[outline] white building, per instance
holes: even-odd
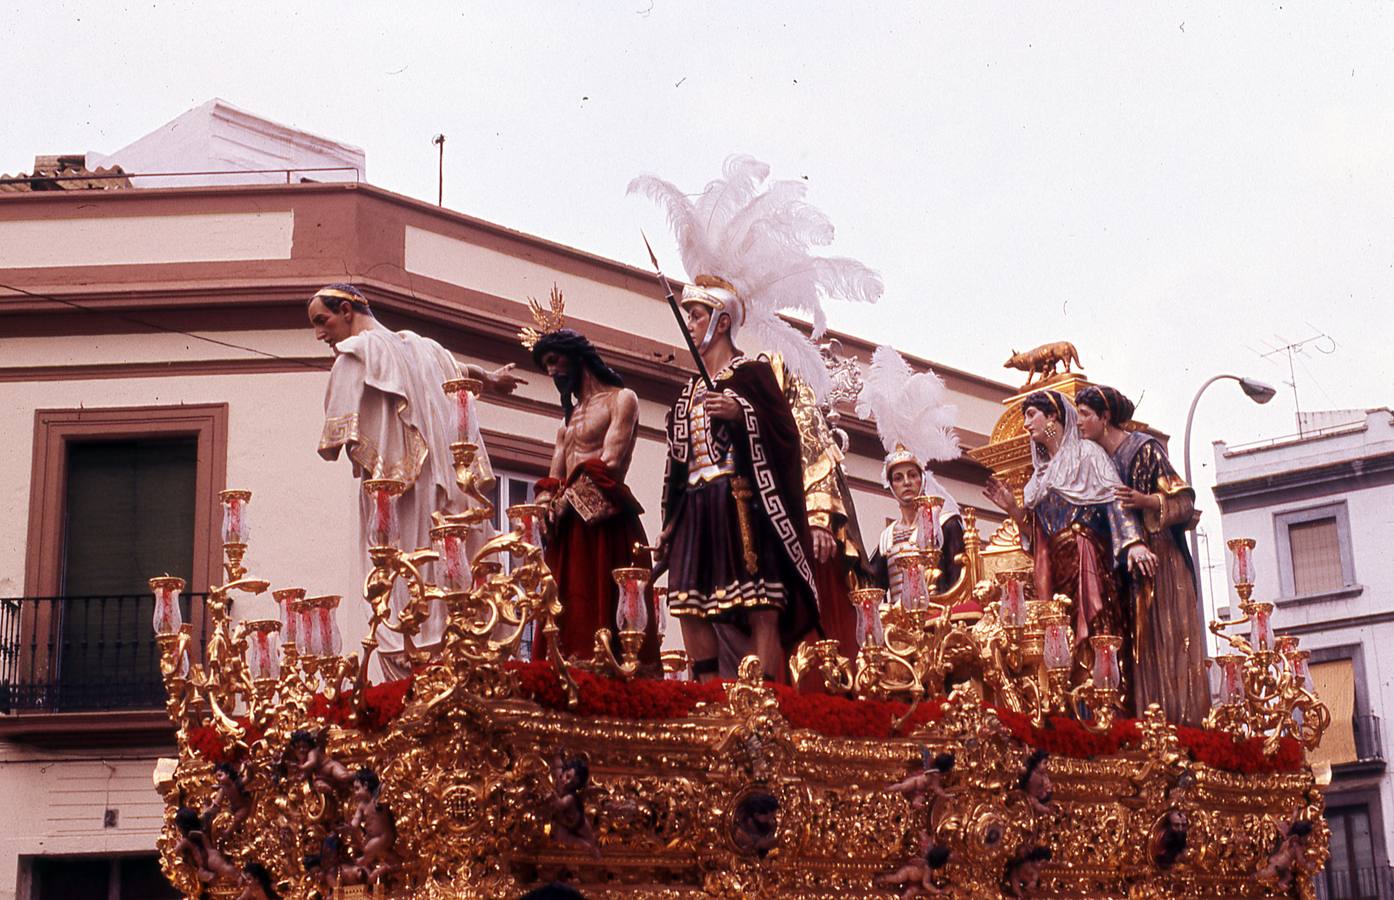
[[[1394,414],[1388,408],[1304,415],[1301,434],[1244,446],[1215,445],[1217,499],[1225,538],[1255,538],[1256,600],[1275,600],[1274,625],[1278,632],[1301,636],[1301,646],[1312,651],[1312,672],[1319,695],[1332,711],[1332,725],[1313,760],[1331,764],[1333,777],[1325,792],[1331,833],[1331,860],[1322,881],[1329,898],[1394,897],[1387,834],[1394,825],[1394,784],[1385,762],[1387,749],[1394,746],[1394,520]]]

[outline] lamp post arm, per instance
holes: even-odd
[[[1223,374],[1214,376],[1203,383],[1194,396],[1189,408],[1186,420],[1183,439],[1183,476],[1187,483],[1194,487],[1191,475],[1191,462],[1190,443],[1193,420],[1200,399],[1207,387],[1220,380],[1228,379],[1239,381],[1237,376]]]
[[[1202,384],[1194,396],[1187,415],[1183,439],[1183,476],[1187,484],[1194,490],[1195,488],[1191,473],[1191,439],[1193,419],[1199,400],[1207,388],[1219,380],[1229,379],[1240,381],[1237,376],[1223,374],[1212,377]],[[1203,626],[1206,622],[1204,595],[1200,573],[1200,564],[1198,540],[1195,528],[1190,528],[1189,533],[1189,543],[1199,615]]]

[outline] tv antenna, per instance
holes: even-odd
[[[1296,412],[1296,418],[1299,437],[1305,436],[1295,373],[1295,360],[1309,345],[1326,356],[1335,352],[1337,346],[1334,338],[1307,323],[1315,333],[1301,340],[1288,342],[1259,355],[1266,359],[1280,355],[1286,355],[1289,372],[1289,380],[1285,382],[1292,390]],[[1275,335],[1280,342],[1288,340],[1280,335]]]

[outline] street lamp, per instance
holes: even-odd
[[[1232,380],[1238,382],[1244,394],[1256,403],[1265,404],[1277,394],[1276,388],[1256,379],[1226,374],[1213,376],[1200,386],[1193,399],[1188,412],[1183,439],[1184,448],[1183,463],[1185,482],[1195,488],[1191,475],[1191,433],[1194,414],[1201,396],[1210,385],[1221,380]],[[1198,606],[1202,625],[1206,622],[1205,611],[1198,559],[1198,541],[1194,527],[1190,532],[1189,540]]]

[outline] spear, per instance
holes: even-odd
[[[646,236],[641,229],[641,234],[655,271],[666,294],[666,299],[678,323],[680,331],[685,339],[686,343],[695,363],[698,373],[708,390],[714,390],[714,384],[688,329],[670,283],[662,271]]]

